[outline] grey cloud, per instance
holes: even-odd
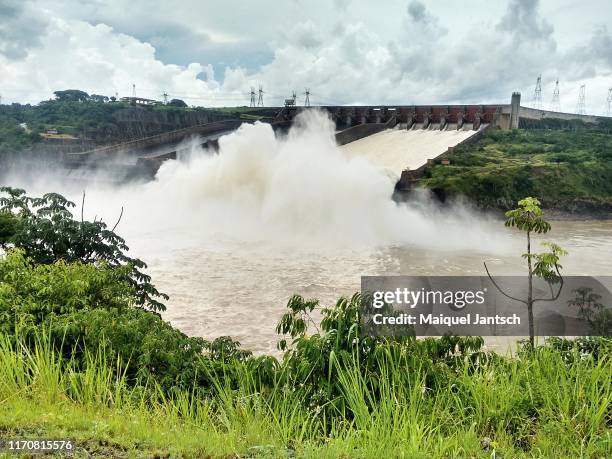
[[[40,45],[41,36],[46,32],[47,22],[41,15],[36,15],[30,7],[30,2],[17,0],[2,0],[0,3],[0,53],[12,60],[24,58],[30,49]]]
[[[333,2],[336,9],[343,11],[344,10],[350,5],[351,1],[352,0],[334,0]]]
[[[523,40],[547,40],[551,38],[555,28],[547,21],[540,17],[539,8],[539,0],[510,0],[505,14],[497,25],[497,29],[501,31],[506,31]]]
[[[610,67],[612,67],[612,38],[605,25],[596,29],[591,38],[587,52],[593,60],[600,61]]]
[[[322,44],[323,40],[319,32],[319,30],[313,22],[309,20],[295,25],[287,37],[287,39],[305,48],[314,48],[319,46]]]
[[[428,16],[425,5],[421,2],[417,0],[412,0],[409,4],[407,8],[408,13],[412,19],[416,22],[424,21],[428,21]]]
[[[565,65],[563,76],[565,80],[576,81],[603,75],[612,75],[612,38],[606,26],[600,26],[593,31],[589,40],[583,44],[575,47],[562,54],[560,58]]]

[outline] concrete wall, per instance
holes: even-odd
[[[220,121],[182,129],[140,139],[78,153],[69,153],[64,156],[65,160],[72,161],[104,160],[106,158],[110,158],[118,154],[128,153],[135,156],[147,149],[153,149],[170,145],[171,147],[178,144],[182,141],[189,137],[197,135],[202,136],[209,136],[219,132],[223,132],[236,129],[241,125],[243,121],[237,120],[228,120],[226,121]]]
[[[363,124],[351,127],[340,132],[336,133],[335,137],[338,145],[344,145],[385,130],[387,125],[384,123],[370,123],[368,124]]]
[[[549,118],[565,120],[580,120],[586,123],[597,123],[600,117],[589,115],[585,115],[569,113],[556,112],[536,109],[528,107],[522,107],[521,105],[519,117],[522,118],[537,120],[545,119]]]

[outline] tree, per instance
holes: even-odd
[[[612,332],[612,310],[606,308],[600,301],[602,296],[594,293],[591,288],[585,287],[581,287],[572,291],[575,295],[574,299],[568,301],[568,306],[573,307],[578,307],[578,317],[588,322],[591,326],[594,332],[606,336],[611,336]]]
[[[88,100],[90,96],[85,92],[80,90],[70,89],[68,90],[55,91],[54,94],[56,96],[56,100],[63,102],[84,102]]]
[[[168,105],[178,107],[186,107],[188,106],[183,100],[179,99],[172,99],[168,104]]]
[[[68,262],[75,261],[97,264],[104,263],[112,268],[129,267],[125,279],[135,290],[137,297],[137,304],[147,306],[154,311],[164,311],[166,306],[156,298],[168,299],[167,295],[159,292],[151,282],[151,278],[143,272],[147,265],[141,260],[129,257],[126,253],[129,249],[122,238],[114,232],[122,215],[111,230],[102,220],[84,221],[82,208],[80,220],[75,220],[69,209],[76,205],[58,193],[48,193],[39,198],[33,198],[26,195],[24,190],[1,186],[0,190],[9,196],[0,197],[0,213],[2,225],[2,246],[22,249],[30,260],[37,264],[50,264],[60,260]],[[86,200],[83,194],[83,207]]]
[[[497,289],[505,296],[513,300],[523,303],[527,306],[528,314],[529,335],[531,348],[535,346],[533,315],[533,304],[539,301],[554,301],[558,299],[563,287],[563,278],[560,272],[562,267],[559,263],[560,257],[568,253],[556,243],[546,242],[541,244],[549,249],[546,253],[532,253],[531,246],[531,233],[544,234],[551,230],[551,225],[543,219],[539,199],[528,197],[518,201],[518,208],[506,212],[505,227],[513,227],[526,232],[527,246],[527,252],[521,256],[527,260],[528,276],[528,287],[527,298],[523,299],[513,297],[504,292],[502,288],[497,284],[491,275],[485,262],[484,264],[487,274]],[[550,284],[550,298],[533,298],[533,281],[535,276],[541,278]],[[557,292],[553,292],[553,284],[559,284]]]
[[[100,103],[106,103],[109,101],[109,97],[104,95],[93,94],[89,96],[89,100],[93,102]]]

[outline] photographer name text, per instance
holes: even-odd
[[[447,326],[462,325],[521,325],[521,319],[516,313],[509,316],[496,315],[492,316],[486,316],[478,314],[467,314],[459,316],[449,316],[442,314],[435,315],[433,314],[411,314],[403,313],[396,315],[385,315],[381,313],[377,313],[372,316],[372,321],[374,325],[443,325]]]

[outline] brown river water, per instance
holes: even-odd
[[[16,172],[8,183],[26,188],[31,195],[49,191],[60,191],[79,204],[85,189],[85,218],[99,217],[113,225],[123,205],[124,213],[117,230],[131,246],[130,254],[146,261],[157,288],[171,296],[163,317],[188,334],[210,338],[228,334],[256,353],[273,352],[278,338],[273,330],[290,296],[296,292],[330,306],[338,297],[358,292],[362,275],[484,275],[483,260],[495,274],[524,274],[524,234],[505,228],[499,216],[484,215],[458,203],[442,210],[424,195],[400,206],[391,200],[394,180],[364,158],[345,156],[333,141],[333,127],[325,118],[314,116],[284,138],[277,139],[268,125],[247,125],[220,140],[220,154],[203,151],[196,146],[176,161],[165,162],[153,182],[123,186],[109,185],[103,178],[91,177],[84,186],[54,173],[34,178]],[[557,242],[570,252],[563,262],[565,274],[602,276],[612,274],[612,221],[568,220],[553,222],[553,230],[542,239]],[[512,340],[488,340],[489,347],[504,351]]]
[[[277,338],[274,328],[289,297],[294,293],[321,300],[324,305],[333,304],[341,295],[350,295],[359,290],[361,275],[485,275],[482,263],[486,261],[495,274],[525,274],[525,267],[520,255],[524,249],[522,235],[506,229],[499,221],[499,233],[517,250],[513,253],[489,251],[425,249],[417,246],[401,245],[356,250],[352,249],[300,250],[293,248],[275,248],[262,244],[231,242],[175,248],[158,245],[155,233],[142,237],[133,249],[147,253],[151,272],[158,287],[171,296],[168,309],[162,316],[188,334],[211,338],[222,335],[230,335],[255,352],[273,352]],[[567,249],[569,254],[563,261],[564,273],[576,275],[612,275],[612,221],[584,221],[553,221],[553,230],[547,236]],[[507,337],[487,340],[489,346],[505,351],[508,343]]]

